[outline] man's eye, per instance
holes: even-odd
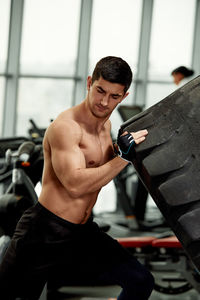
[[[115,100],[117,100],[119,97],[120,96],[114,95],[111,97]]]
[[[97,89],[98,92],[102,94],[103,93],[105,92],[99,89]]]

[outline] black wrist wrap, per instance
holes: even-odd
[[[117,142],[118,148],[118,150],[115,144],[114,148],[115,152],[116,153],[122,158],[127,161],[131,161],[131,160],[135,155],[134,147],[133,147],[135,144],[134,140],[131,134],[130,133],[126,133],[128,134],[118,136]]]

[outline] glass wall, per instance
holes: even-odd
[[[0,73],[4,73],[6,70],[7,55],[8,47],[8,40],[9,26],[10,8],[10,1],[8,0],[0,0],[0,50],[1,48],[0,55]]]
[[[170,80],[170,74],[172,70],[181,65],[184,65],[190,67],[192,60],[193,38],[195,14],[196,2],[195,0],[154,0],[152,23],[152,29],[150,45],[149,62],[149,78],[152,79],[156,78],[161,79]]]
[[[73,80],[49,79],[42,78],[38,79],[26,78],[22,78],[19,82],[19,94],[18,110],[17,131],[18,135],[27,134],[27,130],[30,126],[29,118],[33,119],[39,127],[46,128],[50,124],[51,120],[55,119],[59,113],[65,109],[70,108],[71,104],[72,92],[74,84]]]
[[[171,94],[174,89],[174,84],[172,83],[156,83],[151,82],[153,83],[149,83],[147,87],[147,99],[146,103],[145,108],[147,108],[155,104],[163,99],[168,95]]]
[[[196,12],[196,0],[154,0],[151,37],[150,41],[149,62],[148,74],[149,82],[147,89],[146,107],[148,107],[163,99],[177,88],[172,82],[172,78],[171,74],[172,70],[179,66],[183,65],[190,68],[192,63],[193,39],[195,14]]]
[[[3,111],[4,97],[5,81],[7,58],[8,44],[9,28],[10,8],[10,0],[0,0],[0,135],[2,130]]]
[[[74,1],[66,0],[52,1],[46,0],[25,0],[22,42],[20,65],[21,74],[54,74],[73,76],[75,72],[75,67],[78,43],[79,18],[80,16],[80,0],[72,0]]]
[[[89,57],[89,70],[91,71],[98,60],[105,56],[111,55],[112,56],[119,56],[126,60],[130,65],[135,76],[137,70],[137,66],[139,43],[141,19],[142,4],[142,0],[123,0],[125,1],[117,0],[100,0],[102,1],[94,0],[91,29],[91,35]]]
[[[26,134],[27,128],[27,123],[29,118],[34,118],[36,122],[39,126],[48,126],[50,119],[54,119],[61,111],[71,106],[72,102],[74,84],[70,77],[75,76],[77,54],[80,12],[81,0],[61,0],[57,1],[39,0],[26,0],[24,10],[20,64],[20,74],[21,78],[19,88],[17,114],[17,135]],[[30,77],[37,77],[30,79],[26,79],[27,74]]]
[[[117,0],[94,0],[93,5],[93,9],[91,29],[91,35],[89,57],[89,72],[91,73],[97,61],[103,57],[108,55],[121,57],[127,61],[133,70],[133,76],[136,76],[137,71],[138,55],[141,22],[142,4],[142,0],[123,0],[125,1]],[[122,121],[118,113],[114,112],[111,118],[114,133],[122,122]],[[133,105],[133,95],[134,89],[132,85],[130,89],[130,95],[124,100],[124,104]]]
[[[17,114],[16,135],[26,134],[27,130],[26,125],[28,119],[34,116],[38,125],[47,126],[50,120],[62,110],[72,105],[76,80],[77,60],[78,52],[81,60],[83,55],[79,47],[79,30],[81,11],[85,1],[77,0],[25,0],[18,3],[24,3],[20,58],[19,83],[17,76],[18,92]],[[153,0],[153,6],[152,23],[150,41],[150,48],[145,50],[146,55],[149,59],[147,88],[146,99],[142,99],[148,107],[162,99],[175,89],[170,74],[173,69],[180,65],[191,67],[193,51],[193,38],[196,8],[196,0]],[[142,14],[143,2],[148,0],[95,0],[86,2],[93,7],[90,34],[90,46],[87,52],[89,59],[89,74],[92,71],[97,61],[104,56],[110,55],[121,56],[129,63],[133,71],[134,79],[137,78],[139,50],[141,38]],[[11,82],[13,74],[9,78],[6,69],[7,63],[9,20],[11,0],[0,0],[0,98],[0,120],[2,120],[3,102],[4,94],[12,95],[11,91],[4,93],[7,77]],[[133,105],[133,102],[140,103],[139,99],[134,99],[135,89],[142,82],[146,82],[142,75],[139,81],[134,81],[130,90],[130,94],[122,104]],[[118,114],[114,113],[112,117],[114,132],[122,121]],[[147,11],[146,16],[151,15],[151,11]],[[43,107],[45,107],[45,115],[43,115]],[[12,83],[8,87],[12,89]],[[86,79],[81,77],[81,81]]]
[[[3,106],[4,100],[3,102],[4,96],[5,80],[5,79],[2,75],[2,78],[0,75],[0,133],[2,132],[2,128],[3,112]]]

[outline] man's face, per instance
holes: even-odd
[[[128,93],[124,93],[124,86],[120,84],[116,83],[112,83],[108,81],[105,80],[101,77],[92,84],[92,80],[89,76],[87,80],[87,85],[89,104],[92,114],[98,118],[104,118],[109,116],[117,105],[126,97],[127,97]]]

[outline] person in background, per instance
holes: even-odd
[[[191,77],[194,75],[194,70],[188,68],[184,66],[179,66],[181,67],[178,67],[171,72],[171,74],[173,78],[174,83],[178,86],[180,87],[181,86],[188,82],[188,81],[192,79]]]

